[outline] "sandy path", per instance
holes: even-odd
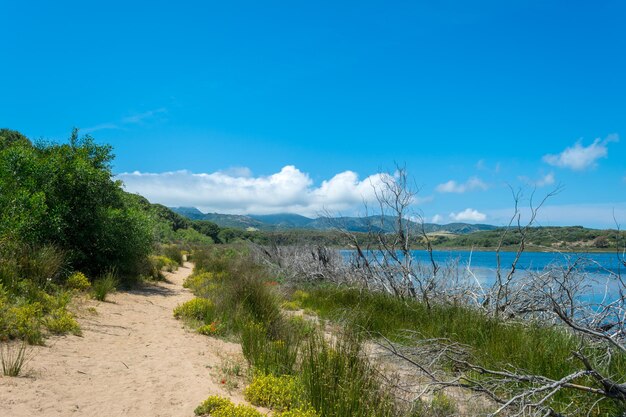
[[[124,416],[193,416],[193,409],[210,394],[228,395],[214,374],[224,356],[240,354],[240,346],[190,332],[184,329],[181,323],[173,318],[172,310],[178,304],[194,297],[180,285],[191,272],[191,265],[187,264],[175,273],[167,274],[169,282],[148,286],[139,290],[114,294],[108,302],[85,301],[80,310],[79,319],[83,332],[83,337],[70,336],[54,337],[47,340],[47,346],[34,348],[34,356],[28,366],[28,376],[24,378],[0,377],[0,416],[97,416],[101,417]],[[96,307],[97,314],[89,313],[87,307]]]

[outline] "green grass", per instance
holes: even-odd
[[[196,262],[196,269],[185,285],[197,295],[213,304],[216,317],[222,320],[229,331],[241,341],[244,356],[257,375],[264,375],[264,379],[257,380],[248,391],[250,399],[255,403],[275,408],[276,415],[313,417],[318,415],[328,417],[369,416],[387,416],[398,415],[390,393],[385,388],[379,375],[361,353],[361,342],[358,338],[341,336],[333,343],[324,342],[323,331],[301,318],[287,318],[279,308],[285,299],[277,289],[275,278],[270,277],[265,269],[252,261],[244,248],[221,247],[193,255]],[[213,398],[199,406],[197,413],[216,415],[222,408],[227,411],[228,406],[220,406],[220,399]],[[292,394],[298,398],[284,399]]]
[[[16,377],[24,372],[24,367],[30,358],[29,355],[27,342],[24,342],[17,344],[0,343],[0,362],[2,366],[3,376]]]
[[[495,369],[516,369],[531,374],[543,375],[550,378],[559,379],[579,369],[581,364],[572,359],[571,352],[579,348],[581,340],[563,329],[546,327],[526,322],[505,322],[488,317],[477,310],[461,306],[435,306],[428,310],[424,304],[415,301],[403,300],[381,293],[374,293],[361,290],[331,286],[310,287],[305,291],[295,291],[293,299],[303,308],[312,309],[324,318],[341,322],[356,329],[364,330],[374,337],[381,335],[400,343],[410,343],[412,339],[446,338],[469,347],[472,361],[486,368]],[[603,370],[608,375],[616,376],[621,381],[626,373],[626,356],[616,353],[608,368]],[[554,396],[554,401],[566,403],[570,397],[566,390]],[[590,395],[586,397],[590,404],[598,398]],[[613,404],[604,401],[609,410],[614,410]],[[583,380],[577,382],[586,383],[590,381]]]
[[[400,411],[394,402],[392,394],[381,381],[380,375],[364,357],[361,350],[362,346],[360,341],[355,334],[348,332],[341,333],[331,342],[326,341],[320,332],[311,335],[307,340],[302,349],[302,361],[299,373],[303,386],[304,396],[319,414],[326,417],[365,416],[371,417],[399,415]]]
[[[118,280],[112,272],[108,272],[102,277],[94,281],[92,285],[92,294],[93,298],[99,301],[106,301],[107,296],[111,293],[115,291],[118,284]]]

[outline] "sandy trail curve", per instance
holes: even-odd
[[[166,274],[168,281],[132,291],[113,294],[108,302],[84,301],[78,318],[83,332],[82,337],[71,336],[53,337],[47,340],[45,347],[35,347],[32,360],[28,364],[27,376],[22,378],[0,377],[0,416],[14,417],[29,416],[97,416],[101,417],[124,416],[180,416],[191,417],[196,406],[210,394],[229,396],[215,376],[215,370],[226,355],[239,356],[239,345],[200,335],[184,329],[182,323],[173,318],[172,311],[175,306],[192,298],[192,294],[182,287],[183,280],[191,273],[192,264],[186,264],[175,273]],[[89,313],[88,307],[96,307],[97,314]]]

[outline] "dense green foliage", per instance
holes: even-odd
[[[80,137],[75,129],[66,143],[32,142],[18,132],[0,128],[0,339],[20,338],[32,343],[41,343],[46,332],[56,333],[79,332],[78,325],[67,309],[72,293],[90,288],[93,297],[103,301],[118,284],[127,286],[136,282],[139,277],[160,279],[162,269],[172,270],[182,263],[181,249],[196,244],[212,244],[220,229],[206,222],[194,223],[163,206],[149,203],[145,198],[124,192],[120,182],[114,179],[111,169],[113,154],[110,146],[98,144],[89,136]],[[162,256],[148,256],[156,251]]]
[[[94,275],[108,268],[116,268],[121,274],[133,273],[139,261],[151,252],[153,241],[151,218],[121,188],[121,184],[112,179],[111,164],[113,157],[110,146],[97,144],[90,136],[79,138],[76,129],[66,144],[36,143],[17,139],[0,151],[0,238],[32,246],[51,244],[64,252],[71,267]]]

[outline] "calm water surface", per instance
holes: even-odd
[[[626,270],[620,264],[617,253],[560,253],[538,252],[523,252],[517,266],[517,273],[522,274],[526,271],[540,271],[552,266],[566,266],[579,259],[579,271],[585,273],[589,282],[589,296],[595,298],[598,294],[603,293],[607,284],[611,293],[617,290],[617,285],[609,272],[626,274]],[[451,263],[456,263],[463,269],[469,266],[481,285],[489,286],[495,281],[497,262],[496,251],[445,250],[434,250],[433,254],[435,261],[442,266]],[[502,270],[504,274],[509,270],[516,256],[516,252],[500,252],[500,259]],[[411,252],[415,260],[419,262],[430,263],[429,253],[425,250],[415,250]],[[353,255],[354,251],[346,250],[341,253],[347,258]]]

